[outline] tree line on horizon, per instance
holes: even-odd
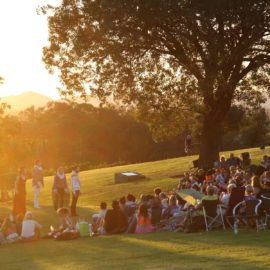
[[[16,115],[8,114],[6,109],[0,116],[1,125],[0,136],[1,143],[0,148],[0,173],[15,172],[17,167],[24,166],[31,167],[36,159],[41,159],[48,174],[52,174],[58,166],[63,165],[68,171],[73,166],[78,165],[84,170],[97,167],[151,161],[177,157],[185,155],[184,142],[186,134],[192,134],[193,152],[198,153],[200,142],[200,120],[195,117],[187,119],[179,129],[179,121],[172,122],[158,133],[159,122],[150,124],[143,122],[135,111],[128,111],[111,107],[98,108],[86,103],[82,104],[70,102],[50,102],[47,106],[36,109],[32,107],[25,110]],[[224,126],[225,133],[221,150],[228,150],[241,148],[254,147],[270,143],[269,128],[269,118],[264,108],[259,108],[248,112],[244,106],[233,106],[229,113]],[[175,125],[174,133],[168,132]]]

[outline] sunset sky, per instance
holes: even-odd
[[[59,3],[59,0],[0,0],[0,33],[1,37],[0,48],[0,76],[5,78],[4,85],[0,85],[0,97],[19,94],[28,91],[34,91],[54,98],[58,98],[57,86],[60,85],[58,78],[48,74],[42,61],[42,47],[46,44],[48,39],[47,20],[45,16],[37,15],[36,8],[47,3],[54,4]]]

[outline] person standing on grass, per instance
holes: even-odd
[[[64,206],[64,202],[65,194],[69,192],[66,178],[63,167],[59,167],[56,174],[54,178],[53,189],[53,191],[55,195],[55,204],[54,206],[56,211],[58,208],[62,208]]]
[[[16,179],[15,186],[15,190],[13,206],[13,216],[16,217],[16,216],[21,214],[24,215],[26,211],[26,186],[25,188],[26,182],[26,173],[25,168],[20,168],[19,171],[19,173]]]
[[[42,165],[39,159],[35,162],[35,164],[32,171],[32,184],[34,191],[34,208],[39,208],[39,202],[38,200],[41,186],[42,187],[44,187],[43,174],[43,170]]]
[[[76,209],[77,202],[80,195],[81,186],[79,174],[79,168],[77,167],[75,168],[73,168],[71,176],[71,185],[72,195],[71,212],[71,216],[73,217],[77,216]]]

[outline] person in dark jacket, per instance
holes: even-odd
[[[54,179],[53,187],[53,191],[55,196],[55,203],[54,207],[56,211],[58,208],[62,208],[64,205],[65,192],[66,193],[70,192],[69,191],[67,182],[63,167],[59,167],[55,176]]]
[[[107,234],[116,234],[123,233],[127,230],[128,224],[127,218],[126,216],[120,208],[119,203],[118,201],[114,200],[112,203],[112,209],[109,209],[106,214],[105,216],[104,227]]]

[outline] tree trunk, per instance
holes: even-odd
[[[223,121],[217,121],[214,116],[213,114],[208,114],[205,118],[203,123],[201,141],[200,145],[199,160],[199,165],[200,167],[205,169],[209,169],[213,168],[214,162],[219,161],[219,153],[223,134],[222,131],[222,125]]]

